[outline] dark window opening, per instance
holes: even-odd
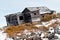
[[[15,15],[11,17],[11,20],[17,20],[17,16]]]
[[[18,21],[11,21],[10,24],[12,25],[16,25],[14,26],[18,25]]]
[[[16,22],[13,23],[15,26],[18,25],[18,21],[14,21]]]
[[[24,16],[24,20],[26,24],[27,23],[31,22],[31,17],[30,13],[26,13]]]
[[[44,16],[44,14],[40,14],[42,15],[43,18]]]
[[[51,11],[51,15],[53,12],[55,11]]]
[[[23,16],[19,16],[19,19],[22,20],[23,20]]]
[[[44,17],[43,15],[42,17]]]
[[[33,14],[36,15],[36,13]]]

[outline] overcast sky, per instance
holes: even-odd
[[[37,7],[41,6],[45,6],[52,10],[57,10],[55,11],[60,12],[60,0],[0,0],[0,27],[5,26],[6,25],[6,21],[4,16],[8,14],[19,12],[20,12],[26,7],[36,7],[37,5]]]

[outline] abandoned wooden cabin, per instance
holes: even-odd
[[[6,16],[7,26],[12,25],[19,25],[23,23],[29,23],[36,22],[40,22],[45,15],[45,14],[49,14],[50,15],[56,13],[56,11],[51,10],[46,7],[29,7],[25,8],[22,12],[18,12],[14,14],[6,15],[5,18]]]

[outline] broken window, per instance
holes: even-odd
[[[16,21],[12,23],[14,24],[12,25],[16,25],[14,26],[18,25],[18,21]]]
[[[42,15],[43,18],[44,16],[44,14],[40,14]]]
[[[31,14],[29,13],[25,13],[24,15],[24,19],[25,23],[31,22]]]
[[[19,16],[19,19],[22,20],[23,20],[23,16]]]
[[[17,20],[17,16],[15,15],[11,17],[11,20]]]
[[[18,25],[18,21],[16,20],[12,20],[14,21],[10,21],[11,26],[12,25],[16,25],[14,26]]]
[[[36,13],[33,14],[36,15]]]

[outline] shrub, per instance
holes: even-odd
[[[45,14],[44,18],[43,16],[43,21],[48,21],[52,19],[52,16],[48,14]]]

